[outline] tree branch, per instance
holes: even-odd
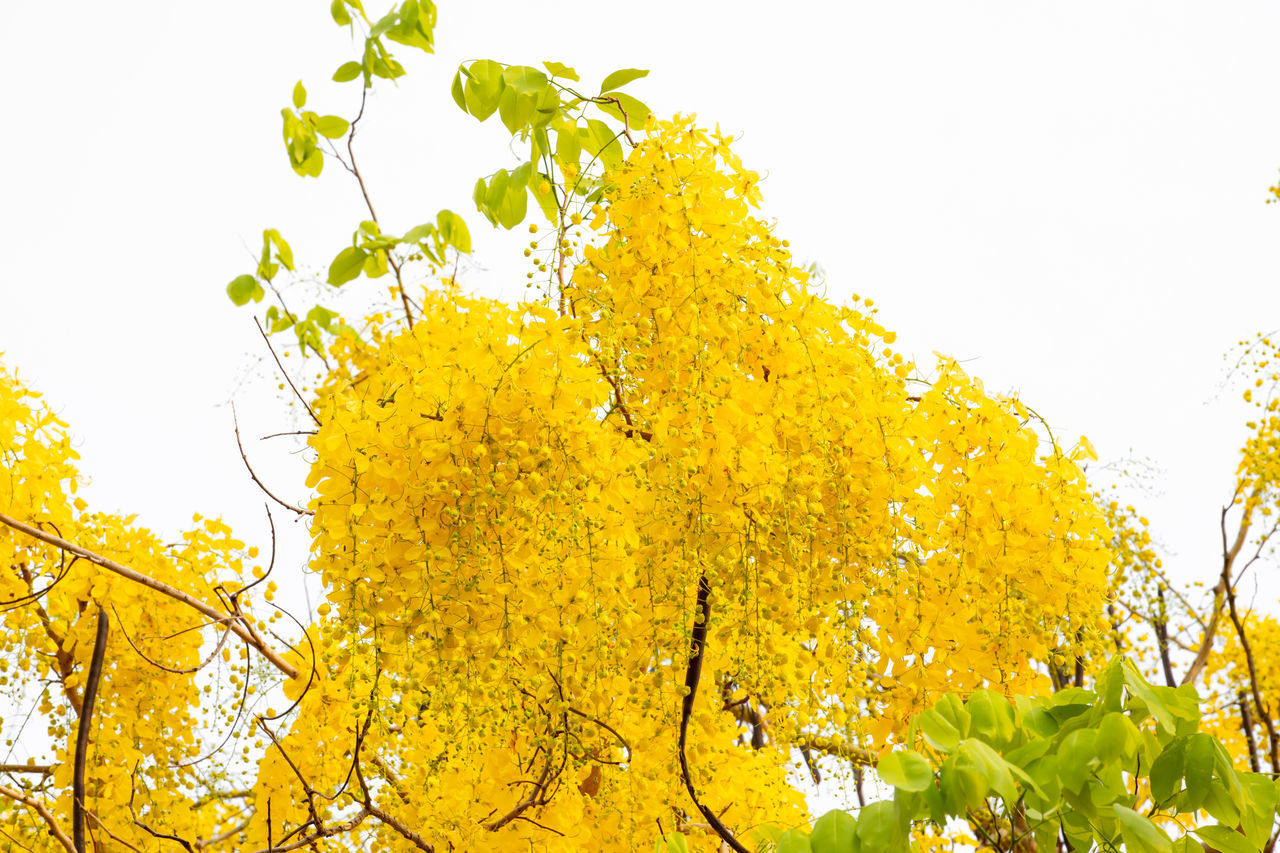
[[[0,523],[34,538],[78,556],[117,574],[185,604],[213,620],[223,621],[226,615],[190,595],[149,576],[124,566],[73,543],[21,522],[0,512]],[[247,624],[247,620],[240,618],[229,622],[230,629],[261,654],[281,672],[291,679],[297,676],[298,670],[269,647]]]

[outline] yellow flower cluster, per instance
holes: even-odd
[[[689,761],[702,798],[731,827],[803,821],[803,803],[783,774],[791,745],[812,740],[883,747],[942,692],[988,686],[1007,692],[1045,690],[1044,662],[1093,648],[1104,634],[1110,531],[1074,460],[1037,436],[1021,403],[988,395],[951,360],[919,392],[868,301],[840,308],[818,295],[769,224],[751,214],[760,192],[723,137],[678,119],[656,124],[609,181],[597,245],[587,247],[557,312],[537,303],[510,307],[445,289],[430,294],[413,329],[335,344],[336,365],[315,402],[313,564],[330,590],[317,640],[317,677],[283,749],[263,762],[259,810],[303,821],[309,805],[297,777],[326,792],[348,783],[356,750],[380,807],[428,833],[438,849],[499,850],[631,849],[665,828],[699,832],[679,775],[676,744],[699,582],[712,589],[706,658],[691,728]],[[744,706],[768,729],[764,747],[755,750],[738,728]],[[391,850],[412,846],[383,824],[365,839]]]
[[[3,646],[0,652],[0,690],[6,708],[34,708],[23,738],[15,744],[21,726],[6,727],[11,755],[48,744],[36,763],[52,768],[48,774],[10,774],[0,811],[0,831],[17,849],[60,850],[36,807],[16,800],[17,794],[43,806],[62,832],[70,833],[72,758],[100,607],[112,621],[102,676],[93,710],[86,793],[90,833],[107,849],[106,826],[122,848],[154,849],[155,839],[134,822],[134,814],[154,829],[190,838],[215,836],[234,822],[235,803],[219,800],[196,804],[209,785],[220,785],[217,773],[190,763],[212,745],[198,736],[226,727],[216,718],[239,701],[240,691],[202,694],[196,675],[182,672],[199,664],[202,617],[184,605],[16,531],[0,525],[0,592]],[[77,543],[91,543],[96,552],[197,597],[216,602],[215,584],[234,591],[241,567],[240,544],[219,521],[207,521],[183,535],[181,543],[166,544],[128,518],[89,512],[84,500],[75,496],[81,482],[66,425],[9,371],[0,368],[0,512]]]

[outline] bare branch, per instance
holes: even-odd
[[[80,546],[19,521],[0,512],[0,522],[31,537],[63,549],[119,575],[185,604],[211,619],[221,622],[227,616],[202,601],[169,585],[99,555]],[[230,629],[261,654],[281,672],[291,679],[297,676],[298,670],[269,647],[265,643],[249,625],[246,617],[229,622]]]
[[[40,801],[17,790],[4,786],[0,786],[0,796],[6,797],[29,807],[35,811],[44,821],[50,834],[61,844],[68,853],[77,853],[72,841],[66,835],[49,809]]]

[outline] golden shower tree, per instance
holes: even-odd
[[[29,849],[250,850],[629,850],[678,831],[701,850],[746,843],[754,827],[808,823],[792,762],[836,773],[874,763],[887,748],[909,741],[909,722],[948,691],[1035,694],[1081,684],[1114,643],[1113,518],[1091,493],[1079,464],[1093,453],[1086,441],[1065,449],[1020,400],[994,396],[947,358],[922,368],[902,358],[867,298],[841,306],[825,298],[759,209],[758,176],[739,161],[728,137],[684,117],[662,122],[621,89],[646,73],[624,68],[589,90],[561,63],[535,68],[478,60],[459,69],[453,99],[480,120],[496,114],[529,157],[478,182],[476,208],[498,227],[530,226],[531,300],[511,305],[469,294],[449,271],[471,244],[464,219],[448,210],[400,233],[378,219],[353,146],[369,87],[404,74],[387,41],[431,51],[434,6],[409,0],[374,22],[354,0],[336,0],[334,19],[361,32],[363,49],[333,79],[360,84],[360,109],[350,120],[308,111],[301,83],[283,117],[289,163],[302,176],[339,166],[359,184],[367,210],[326,270],[334,287],[383,277],[392,301],[355,323],[320,305],[291,313],[276,277],[295,262],[279,231],[265,231],[260,266],[227,287],[237,304],[272,300],[261,318],[273,341],[288,332],[324,373],[313,395],[298,394],[309,417],[311,569],[323,579],[327,601],[296,624],[273,604],[274,583],[219,521],[202,521],[175,546],[123,519],[93,513],[74,495],[79,478],[65,427],[9,371],[0,375],[0,556],[10,696],[38,697],[53,760],[46,766],[5,766],[0,829]]]

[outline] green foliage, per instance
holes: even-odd
[[[580,80],[575,68],[548,59],[542,69],[481,59],[461,65],[455,76],[451,95],[461,109],[482,121],[496,114],[510,135],[528,146],[528,158],[512,167],[500,168],[476,182],[473,198],[477,210],[493,225],[511,230],[527,219],[530,195],[544,218],[563,235],[573,204],[578,212],[602,198],[605,172],[621,165],[629,132],[644,126],[650,111],[644,103],[616,90],[649,74],[644,70],[622,69],[605,76],[598,96],[588,96],[568,86]],[[465,220],[448,208],[399,235],[387,232],[377,218],[351,148],[358,123],[363,116],[367,93],[379,79],[397,79],[407,72],[388,46],[388,42],[432,53],[436,8],[429,0],[405,0],[375,21],[369,18],[361,0],[334,0],[329,9],[334,22],[361,36],[360,57],[341,63],[331,76],[338,83],[362,80],[362,95],[354,115],[349,118],[306,110],[309,94],[301,80],[294,85],[290,105],[282,110],[284,143],[290,166],[301,177],[320,177],[327,159],[334,158],[359,181],[368,216],[352,233],[350,243],[334,251],[321,278],[330,286],[342,287],[360,279],[393,274],[406,316],[412,323],[410,300],[404,290],[404,268],[414,262],[426,263],[435,271],[447,267],[451,255],[471,252],[471,235]],[[270,294],[278,298],[262,318],[268,335],[292,329],[303,352],[324,353],[327,335],[356,333],[343,323],[324,321],[328,309],[310,310],[299,316],[286,309],[276,277],[280,267],[296,275],[292,252],[278,230],[264,230],[262,255],[253,273],[236,276],[227,287],[228,297],[237,305],[260,302]],[[345,152],[333,143],[346,138]]]
[[[1258,853],[1265,848],[1276,814],[1277,787],[1268,776],[1236,770],[1224,745],[1199,729],[1199,701],[1192,687],[1171,688],[1148,683],[1131,661],[1117,658],[1102,672],[1092,689],[1070,688],[1048,696],[1006,698],[990,691],[977,690],[966,699],[951,693],[915,719],[911,736],[925,751],[906,748],[887,754],[876,767],[881,779],[895,790],[893,799],[868,805],[854,814],[837,811],[822,816],[808,834],[793,829],[773,837],[774,850],[811,850],[815,853],[906,850],[911,828],[929,822],[941,827],[957,819],[968,821],[982,843],[1006,850],[1011,837],[1033,835],[1039,850],[1055,850],[1060,832],[1076,850],[1124,850],[1134,853],[1203,852],[1202,842],[1225,853]],[[1168,835],[1175,815],[1191,821],[1191,833],[1175,840]]]

